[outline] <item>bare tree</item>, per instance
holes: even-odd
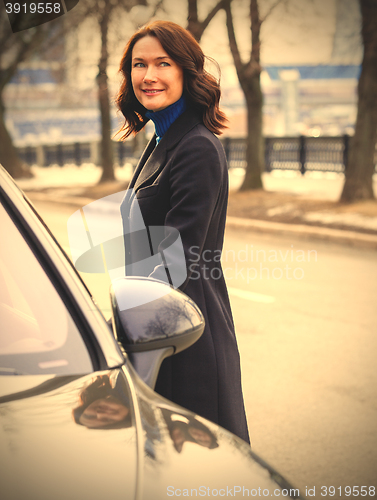
[[[121,16],[123,12],[127,12],[136,5],[147,5],[146,0],[108,0],[104,1],[90,0],[82,0],[80,5],[81,11],[80,18],[94,17],[97,21],[101,39],[101,51],[98,64],[98,73],[96,79],[98,90],[98,99],[101,121],[101,160],[102,174],[99,182],[111,181],[115,179],[114,168],[114,160],[112,138],[111,113],[110,98],[108,84],[108,76],[107,72],[109,60],[109,43],[108,38],[109,30],[116,16]]]
[[[263,98],[260,81],[261,68],[260,61],[260,31],[263,20],[260,16],[258,2],[257,0],[250,0],[249,8],[251,25],[251,48],[249,60],[245,62],[242,61],[236,38],[232,13],[231,8],[231,0],[226,0],[225,7],[227,28],[230,47],[239,81],[245,97],[247,109],[247,136],[246,159],[247,164],[245,176],[241,190],[259,189],[263,187],[262,183],[261,174],[264,169],[264,143],[262,133],[262,116]]]
[[[226,22],[230,48],[240,84],[245,96],[247,108],[247,148],[246,157],[247,165],[245,178],[240,190],[262,188],[261,172],[264,166],[264,144],[262,134],[262,115],[263,97],[260,82],[261,67],[260,62],[260,30],[263,21],[282,0],[277,0],[262,20],[260,15],[257,0],[250,0],[251,38],[251,52],[249,60],[246,64],[242,61],[236,38],[230,0],[220,0],[211,10],[203,21],[199,21],[197,0],[188,0],[188,24],[187,28],[199,42],[205,29],[219,10],[224,9],[226,13]]]
[[[375,152],[377,137],[377,4],[376,0],[359,0],[362,18],[362,27],[361,31],[364,50],[361,72],[358,85],[358,108],[355,129],[355,133],[350,142],[350,147],[348,163],[345,174],[345,182],[340,201],[349,202],[374,198],[373,185],[373,176],[375,169]]]
[[[96,80],[98,87],[98,100],[101,118],[101,159],[102,173],[100,182],[115,180],[114,169],[114,165],[113,150],[111,138],[111,117],[107,70],[109,57],[108,44],[108,31],[112,12],[116,4],[109,1],[95,3],[97,6],[97,18],[100,30],[101,38],[101,52],[98,67],[98,72]]]
[[[82,0],[79,5],[63,23],[60,19],[16,33],[12,33],[3,3],[0,2],[0,138],[0,161],[13,177],[17,178],[28,175],[29,168],[19,157],[10,135],[5,124],[5,108],[3,100],[3,90],[16,73],[19,64],[27,60],[36,52],[41,57],[65,36],[67,32],[76,28],[86,19],[90,16],[97,19],[101,40],[101,52],[98,64],[98,74],[96,79],[98,88],[98,99],[101,118],[101,162],[103,171],[100,182],[114,179],[113,145],[111,139],[111,117],[107,70],[109,58],[108,33],[110,24],[116,15],[129,10],[136,5],[146,5],[146,0],[111,0],[107,1],[87,0]]]
[[[5,123],[5,107],[3,95],[5,87],[9,83],[16,73],[19,64],[31,57],[48,39],[52,43],[52,39],[56,38],[52,34],[55,29],[61,25],[60,19],[29,29],[13,33],[10,24],[5,8],[4,3],[0,1],[0,162],[9,173],[15,178],[19,178],[30,174],[29,168],[19,157]],[[27,13],[22,18],[22,22],[26,22]]]

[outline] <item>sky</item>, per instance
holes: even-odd
[[[273,10],[262,26],[261,33],[261,59],[262,65],[358,64],[361,59],[360,40],[358,32],[359,20],[358,0],[288,0],[285,6],[284,1]],[[235,84],[237,79],[228,47],[227,33],[225,27],[225,16],[222,12],[219,17],[215,19],[203,36],[202,46],[204,51],[216,55],[221,62],[222,70],[229,84]],[[248,14],[248,3],[243,0],[234,0],[234,13],[236,33],[244,61],[250,56],[250,24]],[[268,0],[260,0],[260,10],[262,17],[272,2]],[[333,51],[336,42],[336,53]]]
[[[261,32],[261,60],[263,65],[360,64],[362,54],[359,31],[360,27],[360,18],[358,0],[284,0],[274,9],[263,24]],[[201,43],[204,53],[212,57],[220,64],[222,76],[222,85],[233,86],[238,82],[229,48],[225,22],[225,13],[221,10],[212,21],[204,33]],[[113,45],[109,74],[111,78],[116,78],[119,62],[124,46],[138,24],[142,24],[148,20],[150,9],[137,5],[110,33]],[[233,0],[232,5],[236,34],[241,52],[245,62],[250,55],[250,42],[251,36],[248,10],[249,0]],[[79,64],[92,59],[93,68],[89,73],[85,72],[87,84],[91,85],[96,74],[99,50],[99,39],[94,34],[93,26],[88,19],[85,31],[86,35],[81,37],[79,43],[75,38],[71,40],[72,54],[76,54],[78,46],[84,48],[88,53]],[[187,26],[187,0],[163,0],[164,12],[160,10],[157,17],[171,20],[183,26]],[[217,0],[198,0],[200,18],[203,19],[211,8],[216,4]],[[262,18],[276,0],[259,0],[260,11]],[[73,69],[73,73],[77,75],[77,69]]]
[[[263,24],[261,32],[261,60],[263,65],[358,64],[361,59],[361,47],[359,31],[360,19],[358,0],[284,0],[274,9]],[[215,58],[220,63],[223,73],[230,71],[229,82],[236,81],[236,77],[229,48],[225,22],[225,13],[220,11],[204,33],[201,44],[205,53]],[[237,39],[245,62],[250,54],[250,38],[249,2],[245,0],[233,0],[232,6]],[[166,11],[171,19],[185,26],[187,13],[186,0],[165,0]],[[217,0],[200,0],[199,5],[200,15],[202,20]],[[276,0],[259,0],[260,13],[262,17],[267,13]]]

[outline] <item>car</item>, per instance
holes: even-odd
[[[183,293],[162,282],[145,278],[119,278],[111,285],[112,328],[106,321],[72,263],[61,248],[31,203],[1,166],[0,171],[0,223],[1,233],[0,256],[0,405],[1,425],[0,480],[2,500],[72,500],[77,499],[150,500],[181,496],[243,496],[282,496],[299,498],[301,493],[252,451],[249,445],[226,430],[161,397],[152,390],[163,358],[189,346],[198,339],[204,328],[203,318],[197,306]],[[145,298],[133,307],[124,307],[137,296]]]

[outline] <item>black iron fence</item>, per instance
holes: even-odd
[[[268,173],[273,170],[294,170],[299,171],[303,174],[307,171],[320,171],[343,172],[347,163],[349,143],[349,136],[346,135],[338,137],[265,137],[265,169]],[[229,168],[244,168],[246,165],[246,143],[245,139],[241,138],[234,139],[230,138],[224,138],[223,143],[227,157]]]
[[[66,164],[74,164],[78,166],[84,163],[89,163],[100,164],[100,142],[90,142],[78,143],[64,144],[44,145],[20,147],[16,149],[21,159],[30,165],[36,164],[43,167],[54,165],[62,166]],[[127,159],[134,157],[134,141],[118,142],[113,141],[114,153],[115,161],[121,165],[123,165]]]
[[[268,173],[273,170],[294,170],[299,171],[303,174],[307,171],[344,172],[347,162],[350,136],[345,135],[338,137],[265,137],[265,169]],[[19,156],[29,164],[36,164],[47,167],[54,164],[62,166],[68,163],[79,165],[88,162],[100,164],[100,144],[96,142],[86,143],[62,144],[18,148]],[[225,137],[222,141],[227,157],[229,168],[246,168],[246,142],[244,138],[233,138]],[[134,140],[129,140],[125,142],[113,142],[115,161],[122,166],[126,161],[134,160],[139,154],[138,149]]]
[[[344,172],[347,164],[349,141],[349,136],[346,135],[341,137],[307,137],[301,136],[297,138],[266,138],[265,145],[265,158],[266,172],[277,169],[286,170],[299,170],[303,175],[307,171],[321,171]]]

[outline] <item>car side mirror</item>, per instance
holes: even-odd
[[[110,291],[113,316],[113,328],[114,334],[122,349],[123,348],[136,371],[145,383],[154,388],[162,361],[167,357],[183,350],[190,346],[199,339],[203,332],[205,323],[202,313],[193,301],[184,293],[171,287],[165,283],[154,279],[141,277],[126,277],[113,280]]]

